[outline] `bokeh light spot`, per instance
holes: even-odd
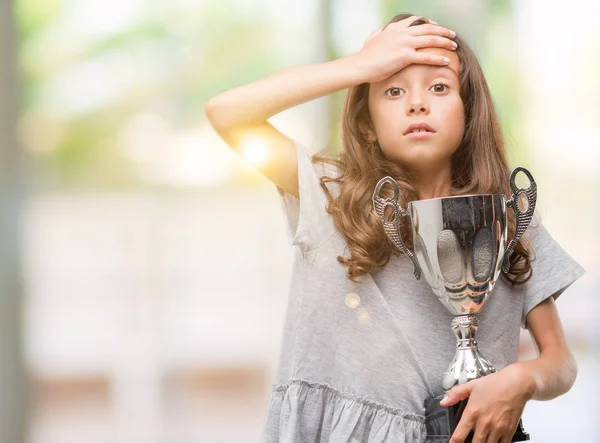
[[[368,323],[369,321],[369,316],[367,311],[361,308],[362,309],[357,310],[357,313],[356,313],[359,323],[364,324]]]
[[[348,293],[345,298],[345,302],[348,307],[352,309],[357,308],[360,304],[360,296],[356,293]]]

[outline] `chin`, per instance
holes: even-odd
[[[400,155],[387,155],[386,157],[390,160],[400,165],[405,168],[412,169],[420,169],[425,165],[446,164],[451,163],[451,155],[442,155],[438,153],[432,152],[431,148],[429,148],[416,150],[412,148],[410,153],[404,152]]]
[[[429,143],[415,143],[408,146],[404,146],[398,151],[387,157],[401,164],[411,167],[421,167],[425,164],[446,164],[450,162],[456,149],[448,149],[448,147],[437,147]]]

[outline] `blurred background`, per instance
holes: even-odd
[[[293,252],[286,242],[283,217],[275,187],[229,150],[207,123],[203,105],[215,94],[293,65],[321,62],[357,52],[367,37],[400,11],[427,16],[454,30],[472,46],[481,61],[501,117],[512,164],[529,167],[539,184],[539,214],[552,235],[588,272],[559,298],[558,305],[568,339],[579,363],[579,377],[571,392],[550,402],[529,402],[523,421],[534,442],[599,442],[600,288],[598,245],[600,170],[600,46],[600,3],[583,0],[458,0],[454,1],[318,0],[4,0],[0,10],[0,443],[140,442],[147,443],[258,443],[278,359]],[[269,120],[279,129],[316,152],[327,145],[339,150],[338,120],[344,91],[283,111]],[[536,357],[527,332],[522,332],[521,360]]]

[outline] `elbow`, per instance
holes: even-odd
[[[230,131],[230,127],[225,123],[226,120],[224,116],[224,112],[220,111],[219,105],[215,104],[215,100],[211,99],[206,103],[204,108],[205,114],[207,120],[215,131],[221,138],[226,139],[226,138]]]
[[[565,363],[565,380],[564,378],[565,393],[569,391],[575,383],[578,373],[578,365],[576,360],[569,350]]]
[[[232,125],[227,116],[228,111],[220,105],[215,103],[214,99],[211,99],[204,105],[205,115],[209,123],[219,137],[231,148],[235,151],[239,142],[239,133],[240,129],[238,126]]]
[[[214,99],[211,99],[205,104],[204,109],[205,115],[207,119],[211,124],[211,125],[215,126],[216,116],[216,108]]]
[[[220,105],[218,96],[211,99],[205,104],[204,109],[206,118],[210,124],[219,135],[224,138],[230,136],[232,132],[236,131],[241,125],[233,120],[231,108],[221,104]]]
[[[563,352],[562,361],[558,362],[560,368],[556,374],[555,389],[555,395],[552,395],[552,398],[566,394],[572,387],[576,380],[578,372],[578,364],[571,352],[568,349]]]
[[[577,377],[578,367],[576,360],[568,348],[564,348],[548,350],[542,353],[545,360],[543,364],[545,375],[538,374],[536,381],[536,389],[532,398],[541,401],[551,400],[568,392],[574,384]]]

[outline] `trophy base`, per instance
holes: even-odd
[[[425,409],[427,433],[426,443],[448,443],[458,423],[467,404],[467,400],[463,400],[449,407],[442,407],[439,403],[445,395],[426,399],[424,403]],[[524,431],[521,419],[520,418],[515,432],[512,438],[511,442],[517,442],[530,440],[529,434]],[[471,443],[474,435],[472,430],[465,440],[465,443]]]

